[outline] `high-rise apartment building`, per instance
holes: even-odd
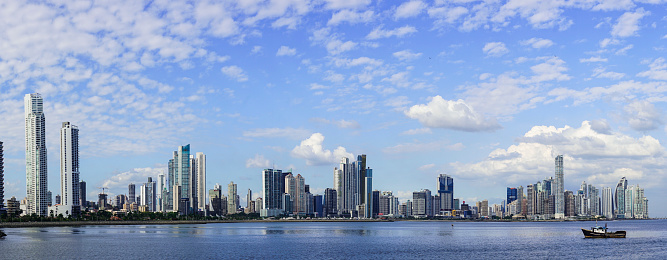
[[[163,198],[166,198],[166,194],[165,190],[166,186],[166,177],[164,173],[165,172],[160,172],[157,177],[157,181],[155,184],[155,192],[156,196],[155,205],[155,211],[158,212],[164,212],[165,210],[165,204]]]
[[[237,213],[238,205],[237,186],[238,185],[233,183],[233,180],[228,186],[228,197],[227,208],[228,214],[235,214]]]
[[[625,208],[626,203],[625,202],[625,195],[628,183],[626,178],[622,177],[617,184],[615,189],[614,200],[615,218],[625,218],[626,209]]]
[[[4,163],[3,156],[4,158],[3,149],[3,143],[4,142],[0,141],[0,210],[4,208]]]
[[[338,207],[337,206],[337,200],[338,198],[336,189],[326,188],[324,192],[324,196],[323,215],[325,217],[332,217],[338,214],[337,211]]]
[[[86,193],[87,192],[86,187],[86,182],[84,181],[80,181],[79,186],[80,205],[82,208],[86,208],[88,207],[88,203]]]
[[[412,215],[422,217],[428,217],[433,215],[432,200],[431,192],[427,188],[417,192],[413,192]]]
[[[281,190],[284,190],[284,179],[283,174],[281,170],[273,169],[264,169],[262,172],[262,190],[263,206],[260,212],[260,216],[264,217],[268,217],[277,216],[282,214],[282,199],[283,199]]]
[[[26,94],[24,98],[25,112],[26,170],[26,187],[27,197],[26,214],[36,214],[42,216],[47,216],[48,204],[47,191],[48,193],[47,159],[45,120],[43,108],[43,100],[40,94],[34,93],[32,94]]]
[[[564,182],[563,159],[563,155],[558,155],[555,159],[555,173],[554,186],[552,190],[552,194],[554,195],[554,207],[555,212],[554,217],[557,219],[562,219],[565,217],[564,212]]]
[[[135,184],[131,183],[128,186],[128,194],[127,203],[129,204],[136,203],[136,188]]]
[[[612,188],[610,187],[603,187],[602,191],[601,206],[602,215],[606,217],[608,219],[612,219],[614,218],[613,197]]]
[[[352,162],[346,157],[341,158],[340,168],[334,168],[334,189],[337,191],[338,213],[353,216],[358,213],[359,217],[371,216],[372,214],[372,186],[372,170],[366,166],[366,155],[362,155],[357,156],[357,160]],[[368,213],[365,209],[369,209]]]
[[[141,205],[147,206],[147,210],[150,212],[155,212],[156,210],[156,184],[152,179],[152,177],[148,177],[148,178],[147,182],[142,185],[140,191],[141,200]]]
[[[60,174],[61,179],[60,188],[61,200],[60,204],[62,209],[66,211],[65,216],[70,217],[67,215],[78,216],[80,212],[79,181],[79,130],[77,126],[70,124],[70,122],[63,122],[60,134]]]
[[[453,178],[446,174],[440,174],[438,178],[438,190],[439,200],[435,208],[438,213],[441,211],[450,211],[454,209],[454,200],[453,191],[454,189]]]
[[[169,184],[168,209],[183,214],[191,213],[191,208],[196,206],[196,178],[194,178],[193,163],[195,157],[191,158],[190,146],[189,144],[184,146],[179,146],[177,151],[173,151],[173,158],[169,160],[168,168],[169,170],[168,176]],[[181,206],[187,207],[183,209]]]
[[[196,185],[196,189],[197,207],[199,211],[205,211],[206,209],[206,155],[201,152],[197,152],[195,158],[195,167]]]

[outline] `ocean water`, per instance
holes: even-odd
[[[596,222],[444,222],[414,221],[380,222],[292,222],[270,223],[229,223],[194,225],[83,226],[79,227],[13,228],[2,229],[8,236],[0,240],[0,259],[239,259],[442,259],[446,258],[463,259],[570,259],[593,258],[618,259],[667,259],[667,220],[646,220],[642,221],[614,221],[606,222],[611,230],[626,230],[628,234],[626,239],[584,239],[580,228],[590,228]]]

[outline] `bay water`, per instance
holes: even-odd
[[[628,220],[606,222],[611,230],[627,230],[627,239],[584,239],[580,228],[590,228],[596,222],[456,222],[434,221],[358,222],[271,222],[174,225],[148,225],[8,228],[2,229],[8,236],[0,240],[0,259],[283,259],[493,259],[579,259],[584,258],[627,259],[667,259],[667,220]]]

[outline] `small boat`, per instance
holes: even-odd
[[[605,227],[597,226],[591,228],[590,230],[582,228],[582,231],[586,239],[587,238],[625,238],[626,236],[626,231],[618,231],[612,232],[608,231],[606,224],[605,223]]]

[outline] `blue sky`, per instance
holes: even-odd
[[[455,197],[472,202],[483,199],[499,204],[505,195],[505,188],[533,183],[554,175],[554,156],[565,154],[565,189],[577,190],[583,180],[599,187],[614,185],[622,177],[645,188],[651,216],[667,217],[666,197],[665,106],[667,87],[667,14],[663,0],[575,1],[408,1],[286,0],[248,1],[95,1],[1,2],[0,8],[0,139],[5,145],[5,197],[25,198],[25,175],[23,95],[40,92],[45,100],[49,165],[49,187],[56,195],[59,190],[59,125],[66,120],[80,127],[81,179],[88,182],[88,198],[93,198],[101,186],[108,186],[112,194],[126,193],[129,182],[139,183],[166,170],[166,164],[179,145],[191,144],[193,151],[206,153],[208,161],[207,188],[235,181],[243,199],[248,188],[260,197],[262,168],[274,167],[302,174],[315,193],[333,186],[333,169],[342,157],[365,153],[374,172],[374,188],[394,191],[403,201],[411,197],[411,192],[425,188],[435,190],[437,174],[447,173],[455,178]]]

